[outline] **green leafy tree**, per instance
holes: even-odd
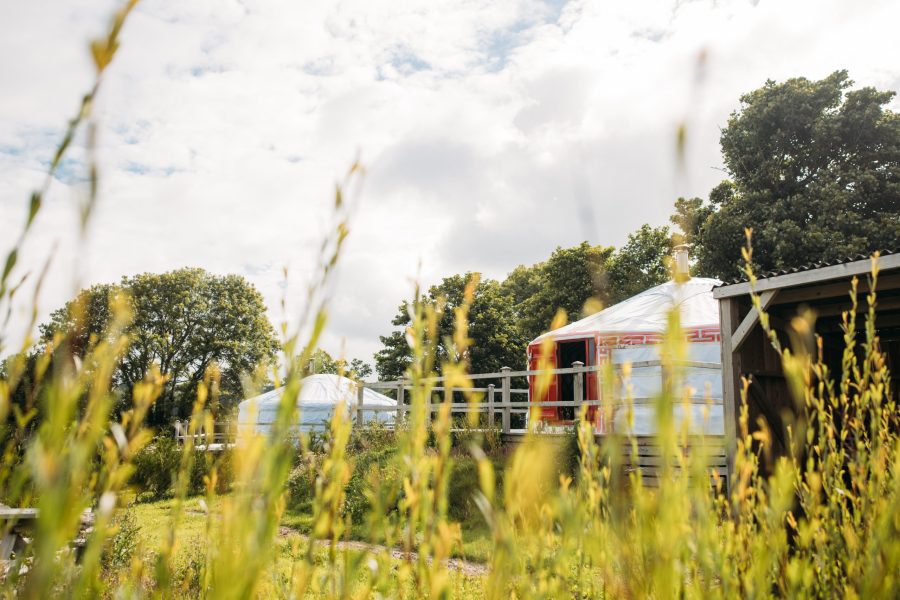
[[[472,373],[495,372],[505,365],[514,368],[524,367],[527,340],[523,337],[516,324],[516,316],[510,297],[502,291],[499,282],[492,280],[482,280],[477,283],[469,314],[469,336],[473,341],[467,356]],[[443,309],[439,323],[438,345],[436,349],[438,365],[449,357],[446,341],[451,338],[454,330],[454,309],[463,303],[466,284],[474,277],[480,278],[479,274],[468,273],[444,278],[440,284],[430,288],[421,301],[437,306],[442,301]],[[406,338],[406,328],[411,323],[410,304],[404,300],[391,324],[399,329],[379,338],[384,346],[375,356],[376,369],[381,380],[390,380],[402,377],[411,361],[410,351]]]
[[[704,199],[697,197],[688,199],[681,197],[675,201],[675,211],[670,218],[670,222],[681,230],[673,235],[673,243],[683,243],[695,246],[700,243],[702,235],[702,228],[714,210],[710,204],[705,203]]]
[[[186,268],[161,274],[144,274],[123,278],[118,285],[97,285],[80,292],[78,297],[53,313],[49,322],[40,327],[42,342],[47,343],[60,333],[66,335],[66,351],[80,358],[106,329],[111,317],[111,303],[116,296],[124,299],[133,314],[127,332],[131,343],[117,366],[113,381],[123,398],[129,398],[134,385],[156,369],[166,378],[165,388],[149,417],[151,424],[161,425],[175,418],[188,416],[199,384],[211,367],[220,371],[220,400],[226,407],[242,399],[242,377],[274,359],[279,346],[274,330],[265,314],[266,308],[260,293],[240,275],[217,276],[197,268]]]
[[[629,235],[625,245],[614,254],[609,262],[605,300],[611,304],[620,302],[649,288],[663,283],[671,278],[669,263],[673,247],[672,236],[667,226],[653,228],[646,224]]]
[[[514,302],[520,331],[527,340],[531,340],[547,330],[558,309],[564,309],[572,321],[594,311],[586,303],[593,298],[603,303],[606,299],[607,282],[606,275],[609,261],[614,251],[613,247],[595,246],[583,241],[580,245],[569,248],[558,247],[545,262],[529,267],[518,266],[503,284],[504,291]]]
[[[372,367],[361,359],[355,358],[348,361],[345,359],[335,359],[327,352],[319,348],[312,353],[312,372],[320,374],[341,374],[347,377],[358,379],[364,379],[372,375]]]
[[[527,300],[536,295],[540,291],[542,283],[542,273],[545,263],[541,262],[531,266],[519,265],[509,273],[501,284],[501,292],[505,295],[509,297],[514,306],[517,310],[522,307]]]
[[[470,314],[470,335],[474,341],[469,355],[473,372],[494,372],[503,366],[522,366],[528,343],[547,330],[559,308],[565,310],[571,320],[576,320],[667,280],[669,276],[667,261],[672,249],[672,239],[668,228],[645,225],[629,236],[625,246],[617,252],[613,247],[593,246],[587,242],[570,248],[557,248],[546,261],[529,266],[520,265],[513,270],[501,284],[490,280],[478,283]],[[402,377],[411,360],[405,333],[412,312],[409,303],[403,302],[391,324],[398,329],[380,338],[383,347],[376,355],[376,370],[382,380]],[[447,306],[440,324],[440,339],[452,335],[452,309],[461,304],[468,275],[447,277],[441,284],[430,289],[423,301],[435,303],[439,297],[447,300]],[[442,344],[438,349],[438,358],[447,358]]]
[[[711,191],[709,207],[676,206],[676,219],[689,214],[701,221],[700,226],[684,233],[697,237],[698,268],[702,273],[727,278],[737,275],[745,227],[753,227],[754,259],[761,270],[785,268],[827,258],[895,247],[900,239],[900,116],[885,108],[895,93],[867,87],[851,91],[852,82],[845,71],[838,71],[819,81],[797,78],[778,83],[772,81],[742,97],[740,109],[732,114],[720,140],[725,165],[730,178]]]

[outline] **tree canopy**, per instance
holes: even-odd
[[[885,108],[895,93],[867,87],[853,90],[847,71],[838,71],[819,81],[796,78],[779,83],[769,80],[762,87],[741,97],[741,106],[731,116],[719,139],[728,178],[711,191],[708,204],[680,199],[673,218],[697,244],[698,269],[704,274],[727,278],[737,275],[746,226],[753,229],[754,261],[761,270],[785,268],[827,258],[894,248],[900,239],[900,116]]]
[[[558,309],[565,310],[571,321],[596,311],[584,306],[589,299],[600,297],[605,289],[605,275],[614,249],[610,247],[595,246],[583,241],[580,245],[569,248],[557,247],[546,261],[528,267],[518,266],[502,284],[501,290],[511,300],[518,327],[527,342],[546,331]]]
[[[208,369],[215,366],[220,372],[220,399],[225,405],[235,403],[243,397],[241,377],[254,371],[259,365],[272,361],[279,347],[275,332],[265,314],[266,309],[261,294],[240,275],[218,276],[197,268],[187,268],[160,274],[144,274],[123,278],[119,284],[97,285],[81,291],[75,299],[53,313],[49,322],[40,327],[42,342],[49,342],[58,334],[66,335],[68,352],[82,357],[93,342],[106,332],[112,315],[110,305],[114,297],[121,297],[130,307],[132,318],[126,330],[130,343],[113,376],[113,384],[122,391],[122,398],[130,398],[132,388],[155,368],[167,379],[166,384],[148,419],[151,424],[158,425],[189,414],[197,386],[203,379]]]
[[[760,88],[741,97],[740,108],[731,115],[719,139],[728,178],[711,190],[707,198],[678,198],[670,221],[681,233],[645,224],[630,235],[621,249],[586,242],[570,248],[558,247],[546,261],[516,267],[503,282],[481,282],[473,308],[488,307],[495,318],[473,322],[472,369],[483,372],[520,364],[528,342],[547,330],[558,308],[564,309],[573,321],[670,279],[669,260],[675,242],[693,245],[693,274],[728,278],[738,275],[745,228],[752,226],[756,267],[765,270],[794,266],[828,257],[896,248],[900,235],[900,117],[885,107],[895,94],[868,88],[853,90],[847,71],[838,71],[819,81],[797,78],[778,83],[769,80]],[[381,339],[385,347],[375,356],[380,377],[401,377],[410,358],[402,328]],[[461,298],[466,276],[455,275],[430,290],[427,300]],[[403,303],[392,325],[403,328],[409,323],[409,306]],[[500,360],[474,359],[491,344]],[[442,336],[451,332],[449,323],[442,323]]]
[[[523,367],[528,343],[548,329],[558,309],[565,310],[570,320],[576,320],[667,280],[669,276],[667,261],[673,244],[668,228],[645,225],[628,237],[627,243],[619,250],[606,246],[593,246],[587,242],[568,248],[557,247],[547,260],[530,266],[521,265],[512,270],[502,283],[488,279],[478,283],[469,315],[469,334],[473,341],[469,357],[472,372],[496,372],[502,366]],[[380,338],[384,347],[375,356],[377,373],[382,380],[397,379],[403,375],[411,360],[404,330],[410,323],[410,304],[404,300],[391,324],[397,329]],[[446,277],[439,285],[430,288],[422,301],[435,304],[442,298],[447,302],[439,327],[440,340],[451,336],[453,331],[452,310],[461,304],[466,284],[476,273]],[[437,348],[438,360],[446,359],[446,349],[442,341]]]
[[[371,366],[367,363],[357,358],[349,360],[341,358],[335,359],[326,351],[320,348],[312,352],[312,372],[319,374],[341,374],[346,377],[357,379],[364,379],[370,376],[373,371]]]
[[[673,248],[672,235],[668,227],[653,227],[645,224],[629,235],[626,244],[612,255],[608,264],[608,275],[605,289],[602,298],[605,304],[614,304],[622,301],[647,289],[669,280],[671,275],[669,262]]]
[[[482,280],[476,272],[444,278],[441,283],[430,288],[421,301],[436,306],[440,302],[444,304],[438,327],[438,341],[436,349],[438,370],[441,363],[448,358],[448,349],[445,341],[453,337],[454,325],[453,310],[463,304],[466,285],[473,278],[479,278],[469,312],[469,336],[473,341],[467,357],[472,372],[496,372],[503,366],[522,367],[525,360],[524,349],[527,342],[516,325],[516,317],[510,297],[502,293],[500,283],[491,279]],[[402,377],[411,361],[411,351],[406,340],[406,328],[411,323],[409,303],[404,300],[391,324],[400,328],[380,338],[384,347],[375,355],[376,369],[381,380],[392,380]]]
[[[665,281],[669,278],[668,258],[671,253],[673,244],[670,231],[666,226],[654,228],[646,224],[628,236],[625,246],[617,250],[610,246],[593,246],[586,242],[570,248],[557,248],[547,260],[528,267],[521,265],[515,268],[501,284],[502,291],[511,299],[522,336],[528,341],[546,332],[558,309],[565,310],[570,321],[577,320]]]

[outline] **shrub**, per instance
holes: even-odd
[[[140,492],[148,494],[155,499],[162,499],[171,492],[175,475],[179,469],[181,458],[181,449],[173,438],[161,436],[156,438],[134,456],[134,472],[131,478],[131,482]]]
[[[204,572],[207,566],[207,554],[205,545],[201,539],[190,540],[184,552],[179,555],[174,572],[174,583],[181,596],[187,598],[196,598],[202,596]]]
[[[146,494],[155,499],[162,499],[173,493],[173,488],[185,449],[171,437],[159,436],[135,455],[134,462],[135,469],[130,481],[141,494]],[[205,493],[206,487],[206,478],[210,476],[214,467],[216,471],[216,492],[223,493],[230,489],[233,478],[232,452],[228,450],[220,452],[207,452],[195,449],[188,481],[187,493],[193,495]]]
[[[112,527],[115,532],[107,542],[102,558],[102,567],[105,572],[112,573],[128,568],[137,549],[140,531],[140,527],[134,514],[127,508],[117,513],[112,522]]]
[[[376,421],[372,421],[359,428],[354,427],[348,445],[348,451],[352,453],[358,452],[373,451],[381,450],[395,446],[397,441],[396,432],[392,429],[387,428],[384,423]]]
[[[371,505],[370,491],[377,484],[389,488],[392,481],[397,479],[396,472],[392,465],[396,455],[396,447],[386,447],[380,449],[360,452],[352,457],[352,473],[345,489],[345,499],[342,511],[344,515],[350,516],[353,523],[363,523]],[[394,507],[385,507],[389,509]]]
[[[315,496],[315,488],[317,475],[321,468],[322,454],[314,452],[306,452],[297,454],[299,459],[291,471],[287,481],[287,505],[293,510],[304,510],[308,508],[309,504]]]
[[[478,424],[474,427],[470,426],[466,418],[455,419],[454,429],[451,433],[451,446],[458,453],[469,455],[473,446],[480,448],[487,454],[491,456],[497,455],[501,449],[500,428],[496,426],[492,427],[485,424]]]
[[[476,495],[480,490],[478,467],[478,460],[469,456],[456,456],[449,481],[448,496],[448,514],[451,519],[464,523],[483,523],[483,517],[475,501]],[[504,471],[504,457],[491,457],[490,460],[494,470],[498,475],[497,482],[498,490],[502,490],[502,475]]]

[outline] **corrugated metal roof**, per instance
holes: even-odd
[[[871,259],[871,254],[858,253],[858,254],[843,256],[810,263],[796,267],[774,270],[763,273],[757,274],[758,280],[817,269],[832,266]],[[736,284],[746,283],[749,279],[745,276],[727,280],[717,287],[725,287]],[[880,255],[883,256],[900,253],[900,249],[893,249],[889,250],[879,250]]]

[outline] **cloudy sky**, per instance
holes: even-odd
[[[352,231],[334,291],[326,350],[369,360],[417,275],[426,286],[453,272],[478,271],[500,279],[515,266],[544,259],[555,247],[588,242],[618,245],[641,223],[665,224],[677,195],[703,195],[722,178],[717,135],[741,95],[771,78],[820,77],[844,67],[858,84],[900,91],[898,1],[554,0],[344,0],[326,3],[291,0],[143,0],[123,32],[122,48],[104,82],[98,105],[101,197],[86,243],[77,241],[77,207],[84,195],[82,139],[63,166],[22,258],[22,270],[37,268],[56,244],[53,266],[39,304],[42,317],[87,283],[117,281],[122,275],[192,266],[244,275],[264,293],[274,323],[281,321],[280,297],[286,295],[290,314],[297,312],[319,241],[329,228],[334,185],[358,157],[367,174],[356,192]],[[24,217],[28,192],[39,184],[63,127],[92,78],[86,41],[102,32],[115,3],[110,0],[30,0],[4,2],[0,7],[0,246],[4,254]],[[21,339],[27,316],[26,303],[14,307],[9,343]],[[681,122],[687,125],[687,153],[682,165],[675,158],[675,131]],[[283,267],[289,267],[289,284],[283,286]]]

